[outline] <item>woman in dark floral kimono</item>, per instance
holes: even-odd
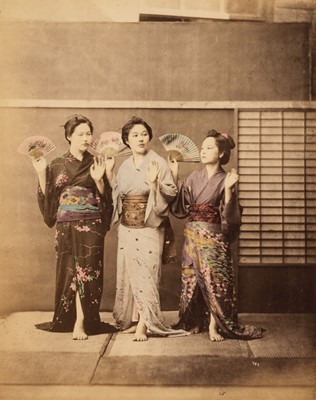
[[[241,221],[240,208],[235,187],[239,178],[235,169],[228,173],[223,170],[222,165],[228,164],[231,149],[235,146],[233,139],[228,134],[221,134],[211,129],[203,142],[201,150],[201,162],[206,165],[204,169],[192,172],[183,183],[178,183],[179,192],[176,200],[172,206],[172,212],[177,218],[189,217],[184,232],[185,239],[182,256],[182,288],[179,314],[180,320],[175,327],[190,330],[194,333],[200,332],[207,323],[210,340],[215,341],[223,341],[223,337],[248,340],[262,337],[263,329],[248,325],[244,326],[238,323],[234,285],[233,268],[230,250],[230,243],[237,237]],[[178,163],[174,160],[169,160],[169,164],[176,182],[178,182]]]
[[[52,323],[38,324],[37,328],[58,332],[68,332],[73,331],[73,339],[87,339],[87,334],[94,334],[114,330],[110,325],[102,323],[100,319],[99,310],[103,287],[103,270],[104,236],[109,227],[112,210],[111,189],[105,174],[105,161],[101,158],[94,158],[87,151],[92,139],[93,125],[89,119],[81,115],[75,115],[67,121],[64,126],[66,139],[70,144],[69,152],[57,158],[48,166],[44,157],[33,160],[33,165],[38,175],[39,181],[38,198],[39,206],[44,218],[45,223],[51,228],[56,224],[55,247],[57,255],[56,287],[55,298],[55,311]]]

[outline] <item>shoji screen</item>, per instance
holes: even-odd
[[[238,165],[240,177],[239,190],[240,201],[244,209],[239,245],[240,264],[308,264],[316,262],[316,248],[315,244],[316,234],[316,130],[316,112],[287,110],[277,111],[259,110],[261,111],[238,111]]]

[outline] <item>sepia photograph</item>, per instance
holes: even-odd
[[[316,225],[316,0],[0,0],[0,110],[3,148],[2,171],[0,317],[0,400],[311,400],[315,399]]]

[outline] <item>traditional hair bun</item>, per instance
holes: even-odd
[[[222,136],[225,137],[225,138],[229,143],[231,149],[235,148],[235,143],[233,139],[229,134],[225,133],[221,133]]]

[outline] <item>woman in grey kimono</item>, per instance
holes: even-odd
[[[107,158],[106,163],[107,175],[112,187],[113,203],[114,208],[113,223],[120,219],[120,224],[118,228],[117,280],[115,304],[113,314],[121,330],[130,333],[135,333],[134,341],[147,341],[147,331],[161,336],[180,335],[188,334],[186,332],[169,329],[164,325],[160,306],[159,287],[162,254],[164,242],[165,226],[168,217],[169,205],[175,198],[177,191],[171,172],[166,161],[153,151],[149,149],[149,143],[153,136],[151,127],[141,118],[134,117],[122,127],[122,141],[132,149],[132,156],[123,162],[116,176],[113,174],[114,158]]]
[[[189,217],[184,232],[184,243],[182,257],[182,287],[179,316],[180,320],[175,327],[189,330],[194,333],[201,331],[205,325],[208,327],[210,340],[215,341],[222,341],[224,337],[249,340],[261,337],[264,329],[248,325],[244,326],[238,323],[234,283],[233,268],[230,250],[230,245],[237,236],[241,222],[241,216],[236,187],[239,178],[235,169],[228,173],[223,170],[222,166],[228,163],[231,151],[235,146],[233,139],[229,135],[210,130],[203,142],[201,150],[201,162],[205,165],[204,169],[192,172],[182,183],[178,181],[178,163],[174,160],[168,160],[175,182],[178,182],[178,195],[172,206],[172,214],[180,218]]]

